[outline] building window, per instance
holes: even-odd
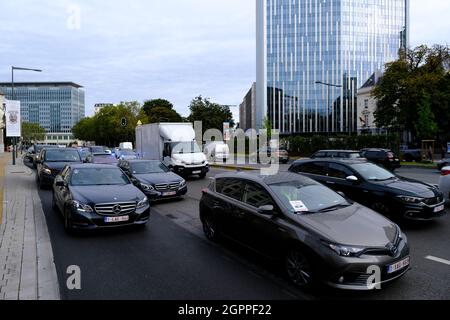
[[[369,107],[369,100],[367,99],[364,100],[364,105],[365,109],[368,109]]]

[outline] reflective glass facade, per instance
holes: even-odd
[[[386,63],[397,59],[399,49],[408,45],[408,0],[257,0],[257,107],[258,111],[257,124],[260,125],[266,116],[271,120],[275,128],[282,133],[341,132],[356,132],[356,113],[357,109],[356,100],[357,89],[362,86],[375,71],[383,69]],[[315,83],[321,82],[342,86],[332,87]]]
[[[21,114],[23,122],[37,123],[49,133],[70,133],[75,124],[85,117],[85,93],[81,86],[73,83],[19,83],[14,86],[15,100],[21,101]],[[11,83],[0,83],[0,91],[4,92],[7,99],[12,99]]]

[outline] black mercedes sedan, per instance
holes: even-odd
[[[150,205],[147,197],[137,188],[131,182],[121,169],[110,165],[82,164],[75,164],[66,166],[56,178],[53,187],[53,198],[52,203],[54,210],[59,211],[63,216],[65,229],[69,232],[73,230],[87,230],[135,225],[144,226],[150,219]]]
[[[36,161],[37,163],[36,180],[39,187],[41,189],[52,186],[55,178],[67,164],[74,164],[76,163],[81,164],[82,160],[78,150],[70,148],[65,148],[47,147],[42,149],[40,155]]]
[[[154,201],[167,199],[180,198],[187,194],[187,183],[183,178],[172,172],[160,161],[142,160],[121,160],[119,163],[119,167],[126,173],[134,184],[148,197],[150,201]]]
[[[364,205],[394,220],[428,220],[440,217],[445,214],[444,197],[437,187],[418,181],[399,176],[375,164],[363,161],[351,160],[318,159],[316,160],[301,160],[296,162],[290,167],[289,171],[307,176],[337,191],[342,192],[351,199]]]
[[[225,238],[231,239],[265,256],[284,262],[286,273],[293,283],[302,288],[308,288],[317,283],[324,283],[335,288],[354,290],[371,290],[402,277],[410,268],[409,248],[407,238],[396,224],[368,208],[347,199],[341,195],[313,180],[293,173],[282,173],[272,176],[257,176],[241,173],[217,175],[207,190],[203,190],[203,196],[200,203],[200,216],[205,234],[208,239],[215,241]]]

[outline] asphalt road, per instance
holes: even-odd
[[[158,204],[152,208],[153,216],[147,228],[142,230],[129,229],[69,236],[64,232],[62,219],[51,208],[51,191],[40,192],[52,242],[61,291],[63,299],[184,299],[188,300],[207,299],[217,300],[240,299],[378,299],[382,300],[411,299],[450,299],[450,265],[425,259],[429,256],[450,260],[448,245],[450,241],[450,215],[436,221],[401,226],[409,238],[413,268],[405,277],[379,291],[369,292],[354,292],[340,291],[323,288],[307,293],[298,290],[289,283],[278,266],[230,242],[214,244],[204,239],[198,219],[198,204],[202,189],[208,185],[208,180],[191,179],[188,183],[189,192],[185,200]],[[67,266],[78,265],[82,273],[82,290],[72,292],[66,288]],[[437,172],[420,169],[401,169],[399,174],[436,184],[440,176]],[[209,176],[225,171],[214,169]],[[287,170],[288,166],[281,166],[281,171]]]

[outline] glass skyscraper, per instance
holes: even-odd
[[[276,130],[283,134],[301,133],[344,132],[356,132],[357,90],[378,70],[382,70],[385,64],[398,58],[399,49],[408,46],[409,40],[409,0],[257,0],[257,127],[261,127],[264,119],[268,118]],[[330,84],[335,86],[327,86],[317,82]]]
[[[69,82],[58,82],[44,83],[35,82],[31,83],[14,83],[15,100],[21,101],[21,116],[23,122],[37,123],[47,131],[47,140],[62,140],[60,141],[72,139],[71,132],[75,124],[85,117],[85,94],[82,86]],[[6,95],[6,99],[12,100],[12,96],[11,83],[0,83],[0,90]]]

